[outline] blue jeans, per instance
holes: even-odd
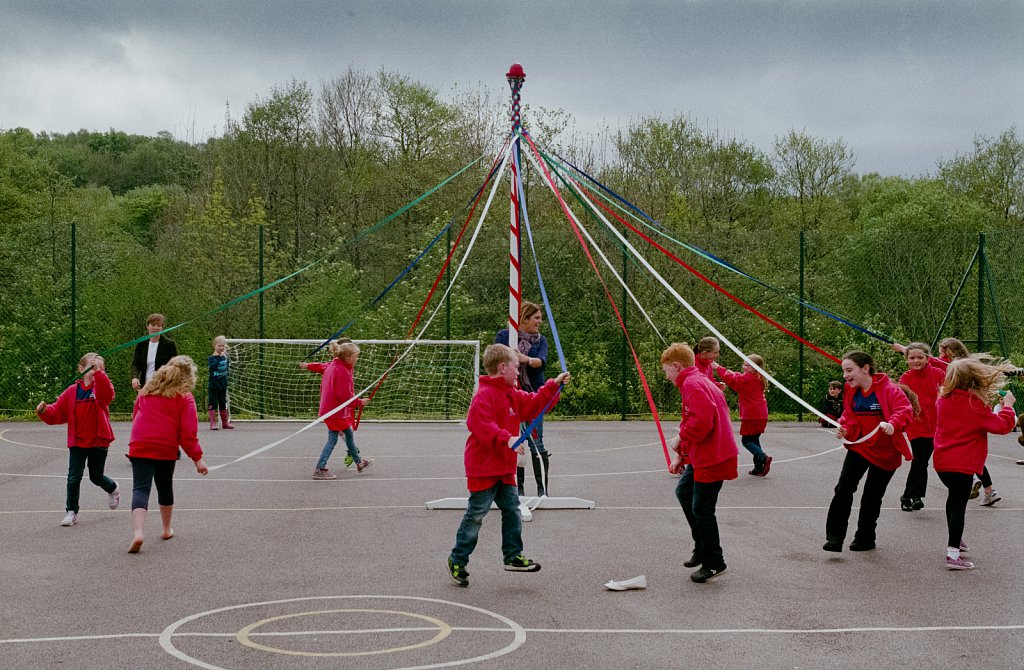
[[[741,445],[752,454],[755,465],[761,465],[766,461],[767,457],[762,448],[759,441],[760,434],[755,435],[741,435]]]
[[[534,432],[527,436],[527,443],[532,454],[536,454],[545,452],[543,441],[543,416],[536,426]],[[520,424],[521,433],[529,427],[530,422]]]
[[[69,447],[69,465],[67,479],[66,511],[79,512],[80,487],[86,466],[88,464],[90,482],[102,488],[107,494],[111,493],[117,488],[117,484],[104,474],[105,463],[108,453],[108,449],[99,447],[91,448],[73,447]]]
[[[504,561],[507,562],[523,553],[522,530],[522,522],[519,507],[519,499],[516,486],[508,485],[500,482],[488,489],[470,493],[466,511],[456,535],[456,541],[450,555],[452,562],[461,566],[467,566],[470,555],[475,549],[484,517],[488,512],[493,501],[498,506],[502,517],[502,552]]]
[[[317,469],[324,469],[337,443],[339,435],[339,431],[329,429],[327,441],[324,446],[316,466]],[[353,462],[357,464],[361,462],[360,454],[354,442],[354,431],[350,428],[343,430],[348,454],[353,458]]]
[[[717,501],[723,482],[702,483],[694,481],[694,473],[692,465],[687,465],[676,487],[676,495],[688,522],[695,545],[694,551],[704,567],[715,569],[725,565],[715,511]]]

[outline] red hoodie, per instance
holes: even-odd
[[[715,381],[714,372],[712,361],[702,359],[699,354],[695,354],[694,366],[706,377],[713,382]]]
[[[695,482],[708,483],[737,478],[738,451],[733,434],[729,412],[724,393],[695,366],[682,369],[674,382],[681,392],[682,418],[679,431],[680,447],[687,461],[693,465]]]
[[[908,370],[899,378],[899,382],[906,385],[918,396],[921,412],[917,418],[913,419],[906,431],[909,439],[922,438],[933,438],[935,431],[935,422],[936,402],[938,395],[938,389],[944,381],[945,374],[939,367],[927,365],[921,370]]]
[[[714,371],[729,388],[736,392],[738,396],[739,412],[741,420],[767,419],[769,415],[765,394],[765,384],[761,377],[755,372],[744,373],[731,371],[720,366]]]
[[[517,453],[508,446],[509,438],[520,433],[520,423],[530,422],[537,417],[551,399],[557,395],[559,386],[554,380],[548,380],[538,393],[531,393],[509,386],[501,377],[481,376],[479,380],[479,388],[473,398],[467,417],[467,427],[470,433],[466,443],[464,461],[470,491],[483,490],[490,487],[494,482],[484,486],[484,482],[473,482],[474,478],[492,478],[515,484]]]
[[[58,398],[55,403],[47,405],[43,412],[37,414],[41,420],[50,425],[67,423],[67,446],[85,448],[107,448],[114,438],[109,416],[109,407],[115,396],[114,387],[103,370],[96,370],[94,374],[93,385],[88,387],[80,380],[66,389]],[[82,401],[77,399],[79,389],[88,397]]]
[[[197,437],[198,427],[197,409],[194,397],[190,392],[169,397],[150,395],[139,395],[134,405],[128,456],[161,460],[177,460],[179,447],[184,450],[191,460],[196,461],[202,458],[203,452]]]
[[[319,408],[319,416],[323,416],[335,408],[341,405],[354,396],[354,367],[349,363],[340,359],[334,359],[329,363],[308,363],[307,369],[323,376],[321,387],[321,398]],[[353,427],[354,419],[354,407],[362,406],[362,399],[358,399],[323,421],[329,430],[342,431]]]
[[[895,471],[901,465],[900,454],[908,461],[912,460],[912,455],[904,432],[912,421],[913,415],[912,406],[902,390],[884,374],[873,374],[871,387],[865,392],[860,388],[846,383],[843,396],[844,410],[839,420],[840,426],[846,430],[846,440],[852,442],[869,434],[883,420],[893,425],[896,431],[889,437],[879,430],[872,438],[860,444],[846,445],[849,449],[859,454],[876,466],[886,470]],[[875,393],[881,409],[882,416],[881,420],[876,416],[856,415],[853,410],[854,394],[869,395]]]
[[[975,395],[962,389],[954,389],[950,395],[938,398],[936,413],[935,448],[933,454],[933,467],[938,472],[958,472],[966,474],[978,474],[983,471],[988,452],[987,433],[1004,434],[1010,433],[1017,419],[1012,407],[1002,407],[997,414],[983,401]]]

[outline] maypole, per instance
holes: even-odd
[[[518,332],[521,298],[521,273],[520,269],[521,245],[520,228],[521,216],[520,209],[523,204],[519,199],[521,176],[519,171],[520,163],[521,103],[520,94],[525,78],[523,67],[518,63],[513,63],[505,75],[511,90],[511,112],[510,116],[513,138],[511,167],[512,171],[510,203],[509,290],[508,317],[508,346],[518,351]]]

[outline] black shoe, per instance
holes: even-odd
[[[840,553],[843,551],[842,545],[842,541],[829,540],[824,543],[822,549],[825,551]]]
[[[451,558],[448,558],[447,563],[448,572],[452,580],[460,587],[467,587],[469,583],[468,577],[469,575],[464,566],[461,566],[453,562]]]
[[[911,499],[907,498],[901,498],[900,500],[901,510],[907,512],[913,511],[914,508],[912,504]]]
[[[687,568],[693,568],[701,565],[702,563],[701,559],[699,558],[698,554],[695,550],[691,556],[691,558],[683,563],[683,566]]]
[[[920,510],[924,508],[924,504],[921,498],[913,498],[912,501],[912,506],[914,511]]]
[[[702,567],[690,575],[691,580],[697,583],[704,583],[714,578],[723,573],[726,569],[726,565],[722,564],[719,568],[714,568]]]
[[[874,541],[863,541],[855,539],[850,545],[849,548],[852,551],[866,551],[873,550],[877,547]]]
[[[541,570],[541,565],[520,555],[504,563],[504,569],[508,571],[535,572]]]

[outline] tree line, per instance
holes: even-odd
[[[454,238],[508,128],[507,100],[481,88],[440,92],[398,72],[349,70],[315,86],[294,79],[247,103],[239,117],[227,116],[222,135],[198,142],[108,130],[61,134],[17,128],[0,131],[0,408],[7,414],[28,409],[69,381],[80,353],[107,349],[141,335],[146,314],[157,310],[186,325],[172,335],[181,350],[202,361],[212,336],[255,337],[260,327],[256,298],[216,312],[216,307],[317,260],[315,267],[264,293],[265,337],[323,338],[358,315],[351,337],[401,339],[440,268],[448,247],[446,238],[374,310],[362,310],[450,222]],[[524,123],[538,141],[628,199],[664,226],[662,242],[711,280],[794,331],[799,321],[800,241],[802,234],[805,299],[872,329],[902,340],[932,339],[984,232],[997,305],[1013,352],[1021,351],[1018,258],[1024,244],[1024,144],[1013,127],[994,137],[976,137],[971,152],[937,159],[934,173],[911,178],[856,173],[855,155],[841,138],[817,138],[791,128],[766,149],[702,128],[686,116],[638,118],[622,128],[581,133],[565,111],[525,108]],[[624,382],[627,415],[648,411],[627,349],[602,287],[535,169],[526,167],[526,193],[543,276],[575,380],[559,410],[572,415],[619,414]],[[437,319],[427,336],[491,341],[506,312],[508,196],[499,197],[451,298],[450,320]],[[797,344],[631,234],[627,236],[682,295],[741,348],[764,355],[770,370],[791,387],[799,386]],[[694,341],[707,333],[586,212],[576,211],[668,341]],[[813,310],[806,312],[806,338],[836,354],[853,347],[868,348],[895,370],[900,363],[878,342]],[[996,315],[973,288],[965,291],[944,332],[973,344],[983,311],[983,348],[993,349]],[[664,344],[631,304],[624,307],[631,336],[663,408],[673,408],[671,391],[658,377],[657,355]],[[814,401],[837,372],[833,363],[808,351],[803,394]],[[480,156],[474,168],[369,236],[356,236]],[[108,362],[116,387],[126,390],[131,350],[113,354]],[[697,246],[762,281],[757,284],[670,241]],[[523,263],[524,297],[540,298],[528,250]],[[795,405],[780,393],[768,394],[773,411],[792,412]],[[75,338],[71,343],[71,276],[75,276]],[[623,294],[608,271],[603,275],[621,309]],[[131,394],[122,393],[114,409],[127,412]]]

